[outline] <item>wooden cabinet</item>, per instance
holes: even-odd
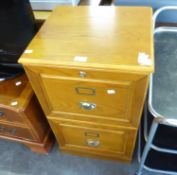
[[[31,50],[30,53],[24,53],[19,62],[23,64],[33,88],[41,104],[62,151],[84,155],[130,162],[132,158],[139,123],[147,90],[149,75],[154,69],[153,54],[152,21],[152,12],[151,8],[145,7],[60,7],[55,10],[32,41],[26,50]],[[139,55],[145,55],[150,61],[150,65],[140,64],[138,60]]]
[[[29,147],[32,151],[40,153],[47,153],[50,149],[53,144],[53,136],[50,128],[44,114],[34,93],[25,75],[21,75],[14,79],[4,81],[0,82],[0,138],[3,138],[23,143],[24,144]]]

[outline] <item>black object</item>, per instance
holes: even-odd
[[[2,64],[1,62],[0,67],[0,81],[3,81],[14,78],[22,74],[23,72],[24,74],[24,71],[21,65],[19,64],[12,64],[10,63],[6,64]]]
[[[176,156],[173,154],[159,152],[152,149],[151,149],[146,160],[145,165],[149,167],[150,168],[157,169],[165,171],[172,171],[177,172],[177,168],[176,164],[177,160],[177,156]],[[154,139],[153,144],[163,148],[177,149],[177,138],[176,140],[177,132],[177,128],[175,127],[168,126],[164,125],[159,125],[159,128],[156,134]],[[144,117],[142,117],[141,126],[141,151],[143,151],[145,145],[144,130]],[[152,122],[152,121],[154,117],[148,111],[148,133]]]
[[[28,0],[1,0],[0,5],[0,79],[4,78],[6,79],[11,78],[17,75],[22,73],[23,71],[22,67],[19,65],[17,65],[17,61],[22,53],[37,31],[34,18],[30,4]]]

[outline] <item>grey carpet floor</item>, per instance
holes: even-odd
[[[130,165],[122,163],[110,161],[100,160],[75,156],[62,153],[58,150],[57,144],[56,143],[51,151],[48,155],[42,155],[31,152],[28,148],[21,144],[0,139],[0,175],[133,175],[137,169],[138,165],[136,158],[135,157],[133,161]],[[163,175],[161,174],[144,172],[143,175]]]

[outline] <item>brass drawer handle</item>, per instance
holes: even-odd
[[[88,110],[92,110],[96,108],[96,104],[88,102],[80,102],[80,107],[83,109]]]
[[[94,88],[78,87],[76,87],[75,90],[78,95],[84,95],[95,96],[96,94],[96,89]]]
[[[87,137],[100,137],[100,134],[96,132],[93,132],[88,131],[84,132],[84,135]]]
[[[100,145],[100,141],[98,140],[88,139],[87,141],[87,145],[91,147],[98,147]]]
[[[16,129],[14,128],[5,128],[4,126],[0,126],[0,132],[2,132],[13,135],[16,135]]]
[[[3,117],[4,116],[4,112],[0,111],[0,117]]]

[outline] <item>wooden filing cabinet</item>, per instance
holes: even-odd
[[[24,144],[29,147],[32,151],[40,153],[47,153],[51,148],[53,144],[53,136],[50,128],[43,112],[27,78],[25,74],[12,79],[0,82],[0,138],[2,138],[14,141],[20,142]]]
[[[136,139],[138,127],[148,86],[149,74],[153,72],[154,68],[153,55],[152,20],[152,12],[151,8],[145,7],[58,7],[52,14],[42,27],[28,47],[26,52],[21,56],[19,62],[23,64],[33,88],[41,104],[62,151],[76,154],[130,162],[131,161]],[[148,57],[150,64],[139,64],[138,59],[139,53]]]

